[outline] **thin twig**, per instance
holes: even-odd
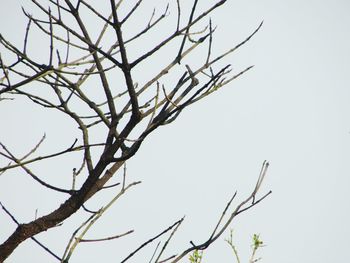
[[[260,198],[249,205],[245,206],[249,201],[253,200],[255,196],[260,189],[261,185],[266,173],[268,166],[268,162],[264,161],[263,166],[258,178],[256,186],[249,196],[237,206],[223,225],[219,230],[217,225],[213,231],[217,234],[212,235],[204,242],[198,245],[192,243],[190,247],[185,250],[172,261],[170,262],[174,263],[177,262],[189,253],[194,250],[203,250],[207,248],[216,240],[221,236],[228,227],[234,218],[241,213],[247,210],[256,205],[263,200],[273,192],[270,191],[268,192]],[[221,222],[222,220],[222,215],[218,221]],[[229,205],[232,200],[232,197],[228,203]],[[224,212],[227,209],[225,208]]]
[[[132,257],[139,251],[146,246],[151,243],[155,240],[169,231],[175,227],[183,221],[183,218],[177,221],[166,229],[161,232],[155,236],[151,238],[147,241],[142,244],[136,249],[131,253],[124,259],[120,262],[123,263],[125,262]]]
[[[130,230],[126,232],[125,233],[112,236],[104,238],[96,239],[80,239],[79,242],[94,242],[109,241],[111,240],[120,238],[125,236],[134,232],[134,230]]]

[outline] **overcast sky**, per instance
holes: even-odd
[[[158,130],[148,138],[136,156],[128,162],[128,180],[142,180],[142,184],[136,187],[108,212],[91,233],[91,238],[120,233],[135,228],[135,233],[125,238],[97,245],[81,244],[71,262],[118,262],[134,248],[185,215],[186,219],[170,251],[188,247],[190,239],[197,243],[205,241],[234,191],[238,191],[237,202],[244,199],[253,188],[263,161],[268,159],[270,166],[261,194],[270,190],[274,192],[262,203],[242,215],[233,222],[234,239],[241,256],[241,262],[248,262],[252,234],[258,233],[266,245],[259,252],[263,262],[278,263],[315,262],[322,263],[346,261],[350,234],[350,160],[350,3],[344,0],[238,1],[230,0],[212,16],[213,23],[218,26],[213,47],[219,52],[231,47],[244,39],[264,20],[264,26],[251,41],[226,60],[236,72],[254,64],[253,69],[223,89],[188,109],[172,124]],[[0,140],[22,154],[31,145],[45,132],[50,143],[55,142],[56,135],[66,133],[62,125],[58,130],[40,126],[39,110],[22,108],[14,102],[0,103],[1,130]],[[33,218],[37,206],[41,215],[53,209],[63,200],[61,195],[36,195],[38,186],[25,189],[31,181],[21,174],[5,173],[0,178],[0,200],[10,208],[20,221],[26,222]],[[25,23],[18,3],[2,0],[0,32],[14,41],[21,41]],[[8,262],[49,262],[54,259],[29,240],[18,248]],[[234,262],[233,253],[223,239],[229,236],[228,232],[204,254],[204,263]],[[39,239],[50,244],[61,255],[71,232],[55,229],[39,235]],[[16,227],[2,211],[0,217],[0,241],[4,240]],[[143,254],[132,262],[148,262],[154,246]],[[62,226],[70,230],[77,226],[79,215]],[[157,5],[162,9],[165,1],[145,1],[144,6]],[[48,170],[52,173],[52,167],[43,167]],[[206,1],[199,1],[204,8]],[[98,206],[98,200],[90,205]],[[22,118],[25,111],[29,117]]]

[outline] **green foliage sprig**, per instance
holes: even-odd
[[[252,240],[253,242],[251,246],[252,248],[252,252],[251,256],[249,260],[249,263],[254,263],[262,259],[260,258],[256,258],[256,253],[258,249],[264,246],[259,234],[254,234]],[[238,251],[233,241],[233,231],[231,228],[229,238],[228,238],[224,240],[228,243],[232,250],[235,256],[237,263],[240,263],[241,261],[239,256]],[[189,259],[190,263],[201,263],[202,261],[203,255],[203,251],[195,250],[194,251],[189,257]]]

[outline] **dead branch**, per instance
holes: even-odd
[[[155,236],[151,238],[147,241],[142,244],[135,250],[131,253],[124,259],[120,262],[122,263],[126,262],[128,260],[132,257],[139,251],[146,246],[151,243],[155,240],[159,238],[159,237],[163,235],[175,227],[176,227],[181,224],[184,219],[185,218],[181,218],[181,219],[177,221],[166,229],[161,232]]]
[[[237,206],[223,225],[221,223],[223,218],[232,202],[233,198],[236,196],[236,192],[226,206],[214,230],[208,239],[204,242],[196,246],[192,241],[190,242],[192,246],[185,250],[181,253],[171,262],[173,263],[178,262],[185,256],[192,251],[197,250],[203,250],[207,248],[221,236],[231,223],[234,218],[243,212],[251,208],[256,205],[263,200],[273,192],[269,191],[261,197],[256,200],[256,196],[259,191],[266,174],[269,164],[267,161],[264,161],[255,187],[249,196]],[[249,204],[250,200],[252,202]],[[222,225],[221,227],[218,226]]]

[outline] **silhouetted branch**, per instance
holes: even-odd
[[[181,218],[181,219],[177,221],[166,229],[161,232],[155,236],[151,238],[147,241],[142,244],[135,250],[131,253],[124,259],[120,262],[122,263],[126,262],[128,260],[132,257],[139,251],[146,246],[151,243],[155,240],[169,231],[180,224],[181,224],[184,219],[185,218]]]
[[[203,250],[207,248],[216,240],[221,236],[228,227],[234,218],[241,213],[251,208],[256,205],[263,200],[273,192],[269,191],[264,195],[255,201],[256,195],[259,191],[266,174],[269,164],[267,161],[264,161],[256,185],[254,189],[249,196],[236,207],[224,224],[220,227],[223,218],[232,202],[233,198],[236,196],[236,192],[226,206],[221,217],[220,218],[213,232],[208,239],[208,240],[196,246],[191,240],[191,247],[185,250],[174,259],[172,263],[178,262],[185,256],[192,251],[197,250]],[[247,205],[251,200],[252,202],[251,204]]]

